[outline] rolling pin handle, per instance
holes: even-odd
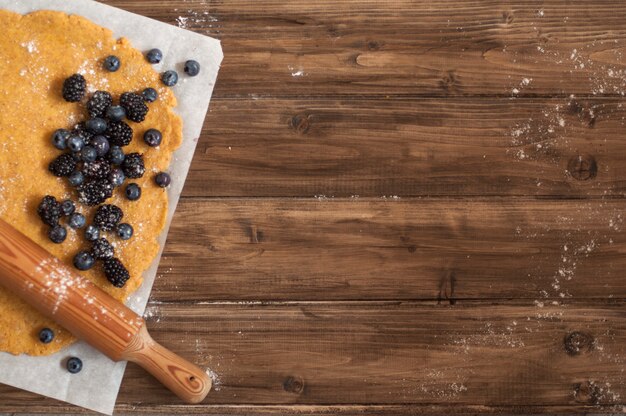
[[[121,358],[138,364],[151,374],[180,398],[188,403],[195,404],[202,402],[209,392],[212,386],[212,381],[208,374],[197,366],[170,351],[153,340],[149,334],[144,323],[133,341],[123,353]]]

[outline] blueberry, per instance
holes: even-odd
[[[109,151],[109,159],[112,164],[116,165],[120,165],[124,161],[125,157],[123,150],[118,146],[111,146],[110,150]]]
[[[176,85],[179,77],[177,72],[172,70],[162,73],[161,78],[162,82],[167,86],[172,87]]]
[[[90,118],[85,124],[86,128],[91,132],[96,134],[100,134],[104,133],[107,129],[108,126],[106,120],[105,120],[101,118]]]
[[[72,228],[74,229],[78,229],[83,228],[86,224],[86,220],[85,216],[79,213],[76,213],[72,214],[68,221],[68,225]]]
[[[151,147],[156,147],[160,145],[162,141],[162,133],[158,130],[154,129],[150,129],[145,132],[143,137],[146,144]]]
[[[104,156],[109,152],[110,146],[108,139],[104,136],[97,136],[92,139],[91,145],[95,148],[97,156],[100,157]]]
[[[110,173],[108,178],[111,183],[114,187],[118,187],[122,185],[125,180],[125,176],[123,170],[120,168],[113,168]]]
[[[81,185],[84,181],[84,176],[81,171],[74,171],[69,177],[69,182],[71,185],[76,187]]]
[[[67,360],[66,367],[68,371],[69,372],[73,374],[79,373],[82,369],[83,365],[82,360],[76,357],[72,357]]]
[[[69,216],[75,212],[75,204],[70,200],[64,200],[61,204],[61,211],[63,215],[64,216]]]
[[[68,140],[70,136],[70,132],[68,130],[62,129],[57,129],[52,136],[52,140],[53,144],[57,149],[61,150],[65,150],[67,147],[67,140]]]
[[[125,192],[126,198],[131,201],[135,201],[140,199],[141,195],[142,192],[140,187],[135,183],[131,183],[126,187]]]
[[[85,233],[85,238],[89,241],[95,241],[99,239],[100,232],[99,231],[98,227],[97,227],[93,225],[90,225],[86,228]]]
[[[200,65],[197,61],[193,60],[187,60],[184,67],[184,72],[188,75],[192,77],[194,77],[198,75],[200,71]]]
[[[161,172],[155,176],[155,180],[156,184],[160,187],[165,188],[169,186],[171,182],[171,178],[169,174],[165,172]]]
[[[94,162],[98,156],[96,148],[92,146],[85,146],[81,151],[81,157],[82,161],[87,162]]]
[[[73,262],[74,266],[79,270],[84,271],[91,269],[95,264],[95,260],[91,253],[85,251],[81,251],[74,257]]]
[[[132,236],[134,231],[132,226],[131,225],[126,223],[122,223],[117,226],[117,234],[120,239],[125,240],[129,240]]]
[[[106,115],[107,118],[112,121],[121,121],[126,115],[125,109],[123,107],[119,106],[112,106],[108,108]]]
[[[121,63],[121,62],[119,58],[115,56],[112,55],[107,57],[104,61],[104,65],[103,65],[105,69],[111,72],[115,72],[120,69]]]
[[[153,88],[145,88],[142,93],[143,99],[147,102],[151,103],[157,100],[158,98],[158,92]]]
[[[44,328],[40,330],[39,335],[39,341],[45,344],[49,344],[54,338],[54,333],[51,329],[47,328]]]
[[[82,137],[78,136],[73,136],[68,139],[67,140],[67,147],[69,147],[72,152],[79,152],[84,149],[82,148],[85,146],[85,142]]]
[[[156,48],[151,50],[146,53],[146,58],[149,63],[153,64],[157,64],[161,62],[163,58],[163,54],[161,50]]]
[[[65,228],[63,226],[57,225],[50,229],[48,235],[50,240],[56,244],[60,244],[64,242],[67,236],[67,232]]]

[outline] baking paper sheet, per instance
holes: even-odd
[[[184,140],[180,149],[175,153],[170,169],[174,180],[169,190],[169,209],[166,227],[160,239],[162,249],[195,149],[207,111],[221,61],[223,56],[219,41],[205,36],[89,0],[0,0],[0,7],[24,14],[37,10],[56,10],[83,16],[113,31],[115,36],[128,38],[135,48],[144,51],[158,46],[164,53],[164,61],[155,67],[158,71],[174,68],[181,72],[181,63],[191,58],[198,60],[203,68],[200,75],[191,79],[181,75],[181,82],[173,89],[180,103],[176,110],[184,120]],[[115,363],[84,343],[78,343],[54,355],[47,357],[14,356],[0,352],[0,382],[106,414],[112,414],[126,365],[124,362]],[[138,313],[143,313],[156,275],[161,252],[144,276],[144,283],[137,293],[129,299],[128,305]],[[62,367],[65,357],[78,356],[84,361],[83,371],[75,375],[70,374]]]

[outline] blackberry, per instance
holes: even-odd
[[[83,164],[82,172],[86,177],[91,178],[100,179],[104,179],[108,177],[111,171],[111,167],[108,161],[101,159],[97,159],[97,160]]]
[[[78,188],[79,198],[80,202],[89,206],[95,206],[103,203],[113,195],[113,186],[106,180],[92,179],[88,179]]]
[[[133,138],[133,131],[131,127],[126,123],[122,121],[111,121],[109,124],[106,132],[110,145],[118,146],[122,147],[130,144]]]
[[[87,103],[87,109],[90,117],[95,118],[99,118],[104,117],[108,109],[112,104],[113,102],[111,94],[105,91],[96,91],[91,98]]]
[[[71,154],[66,153],[59,156],[50,163],[48,168],[51,173],[58,177],[68,177],[73,173],[77,166],[77,162]]]
[[[48,195],[43,198],[38,207],[37,211],[42,221],[46,224],[50,226],[55,226],[57,225],[62,214],[61,206],[58,202],[55,197]]]
[[[62,94],[64,99],[69,102],[77,102],[81,101],[85,94],[86,86],[86,80],[81,74],[75,74],[65,80],[63,86]]]
[[[114,257],[114,250],[113,246],[109,242],[109,241],[104,238],[100,238],[93,242],[93,244],[91,252],[94,258],[99,260],[103,260],[110,259]]]
[[[98,208],[95,214],[94,219],[94,223],[100,230],[107,231],[111,231],[119,224],[123,217],[123,211],[115,205],[109,204],[108,205],[104,205]]]
[[[104,265],[104,271],[105,275],[109,282],[115,286],[115,287],[122,288],[126,283],[129,280],[130,276],[128,271],[118,258],[114,258],[109,259],[105,260]]]
[[[145,168],[142,155],[138,153],[131,153],[126,156],[121,166],[127,178],[135,179],[143,177],[145,172]]]
[[[122,94],[120,98],[120,105],[125,109],[126,113],[126,117],[130,120],[136,122],[143,122],[149,110],[144,101],[143,96],[134,93],[128,92]]]

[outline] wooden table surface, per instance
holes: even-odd
[[[130,365],[120,392],[117,413],[242,414],[380,414],[473,412],[478,413],[569,413],[626,411],[626,200],[626,58],[626,3],[607,0],[582,1],[248,0],[109,0],[109,4],[222,39],[225,56],[211,108],[173,225],[148,311],[148,325],[155,339],[215,372],[215,389],[201,405],[185,406],[136,366]],[[76,408],[7,387],[0,387],[0,413],[81,412]]]

